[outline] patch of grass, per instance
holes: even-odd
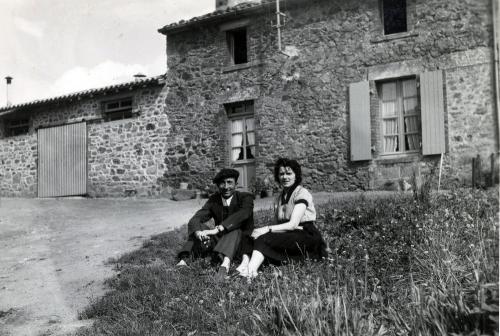
[[[498,329],[498,196],[495,190],[481,191],[466,189],[443,194],[412,197],[404,193],[391,198],[377,199],[360,198],[334,201],[319,208],[318,225],[331,249],[329,259],[319,262],[292,263],[279,267],[267,266],[257,280],[248,285],[243,279],[233,278],[223,283],[217,283],[208,260],[201,259],[182,269],[175,269],[175,253],[184,241],[185,233],[179,230],[152,237],[141,249],[115,260],[119,274],[107,282],[111,290],[81,313],[81,318],[97,318],[93,327],[80,331],[79,336],[94,335],[451,335],[493,335]],[[270,210],[256,214],[257,226],[268,224],[272,215]]]

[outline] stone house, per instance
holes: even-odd
[[[495,49],[492,0],[351,0],[281,0],[278,16],[275,0],[216,0],[216,10],[208,14],[165,26],[159,30],[167,39],[168,70],[166,75],[0,109],[0,193],[4,196],[49,196],[84,194],[94,196],[157,195],[186,181],[192,188],[203,189],[210,184],[215,171],[224,166],[233,166],[241,172],[240,186],[252,190],[272,181],[272,166],[277,157],[286,156],[298,159],[304,169],[304,183],[313,189],[337,191],[393,188],[415,176],[429,176],[442,164],[442,186],[470,185],[472,157],[498,153],[498,122]]]
[[[5,196],[15,196],[42,197],[80,195],[102,196],[147,195],[157,195],[161,189],[157,179],[163,175],[164,144],[169,142],[169,122],[164,113],[165,105],[164,76],[142,79],[130,82],[12,106],[0,109],[0,195]]]
[[[286,156],[298,159],[304,167],[305,184],[317,190],[357,190],[378,189],[412,180],[412,176],[428,176],[439,167],[442,158],[442,182],[446,187],[471,183],[471,158],[480,155],[485,159],[498,151],[498,125],[495,89],[494,37],[491,0],[351,0],[280,0],[281,31],[277,32],[276,0],[252,1],[216,0],[216,12],[165,26],[158,31],[166,35],[168,62],[166,114],[171,115],[182,109],[174,123],[182,133],[195,135],[188,138],[190,145],[205,142],[195,153],[206,161],[198,163],[198,172],[209,171],[216,167],[232,165],[242,172],[241,185],[250,186],[265,179],[272,180],[272,166],[277,157]],[[178,175],[166,173],[167,180],[176,184]],[[185,175],[183,179],[196,182],[198,175]],[[171,169],[176,163],[167,161]]]

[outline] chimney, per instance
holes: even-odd
[[[12,105],[9,99],[9,86],[11,85],[13,77],[8,76],[6,78],[5,76],[6,82],[6,106],[8,107]]]
[[[263,1],[261,0],[216,0],[216,10],[224,10],[230,7],[232,7],[236,6],[240,4],[247,3],[260,3]]]
[[[135,80],[135,81],[139,81],[147,77],[145,76],[147,75],[145,75],[141,73],[138,73],[133,76]]]

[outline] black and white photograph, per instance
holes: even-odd
[[[0,336],[333,336],[499,336],[500,0],[42,0],[0,0]]]

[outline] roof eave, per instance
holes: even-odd
[[[161,85],[165,84],[165,75],[162,75],[154,77],[141,81],[118,84],[101,88],[87,90],[51,98],[44,99],[23,103],[9,107],[0,107],[0,117],[14,112],[37,108],[43,106],[54,105],[73,101],[95,96],[104,96],[111,92],[121,92],[126,90],[130,90],[141,87],[145,87],[153,85]]]
[[[217,22],[219,21],[223,21],[232,16],[236,16],[240,17],[243,15],[247,15],[252,14],[258,12],[262,10],[267,6],[269,6],[269,3],[263,3],[247,8],[243,8],[236,10],[227,12],[223,12],[220,14],[206,17],[202,17],[198,19],[193,20],[193,19],[187,21],[181,24],[176,24],[166,25],[158,30],[158,32],[164,35],[186,31],[197,25],[204,25]]]

